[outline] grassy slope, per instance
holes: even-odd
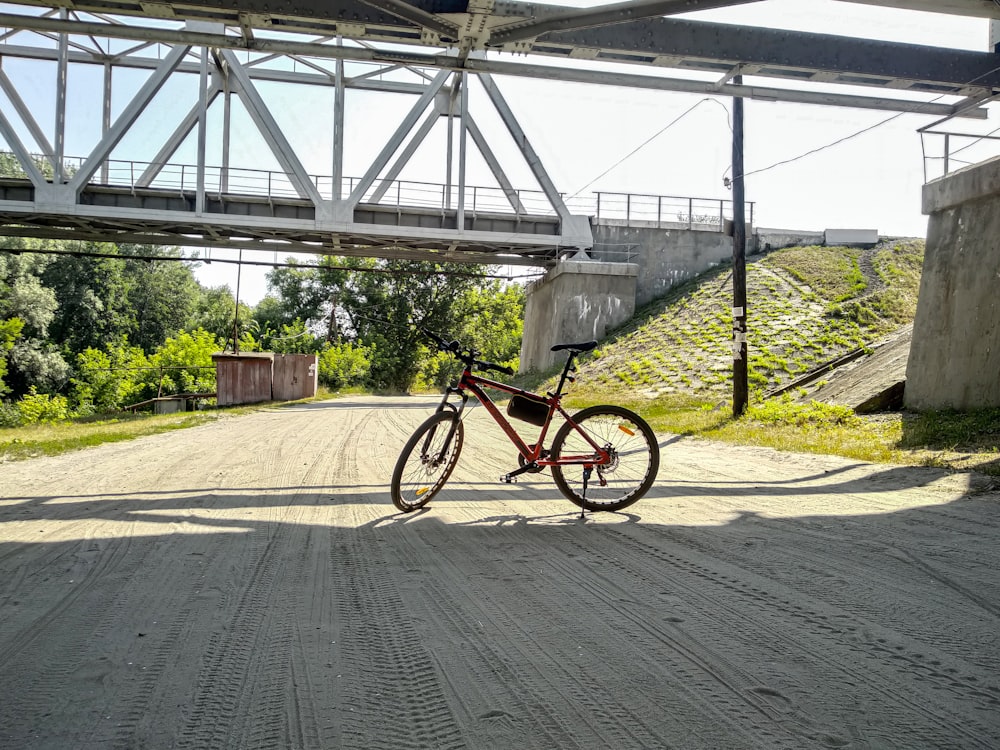
[[[749,369],[751,389],[766,391],[845,352],[870,343],[913,318],[924,243],[910,241],[889,244],[867,253],[851,248],[791,248],[751,260],[747,267]],[[703,397],[723,396],[731,390],[732,281],[729,267],[713,270],[639,312],[634,319],[581,364],[581,378],[589,382],[634,388],[650,396],[682,392]]]
[[[930,414],[894,414],[860,418],[847,409],[822,405],[803,406],[783,401],[763,402],[761,394],[845,352],[869,344],[913,319],[923,257],[923,241],[888,242],[869,252],[851,248],[788,248],[748,262],[749,364],[752,408],[740,421],[731,418],[731,270],[718,268],[683,286],[643,310],[581,362],[578,375],[582,386],[573,399],[578,404],[613,400],[636,407],[658,429],[780,449],[837,454],[864,460],[936,465],[1000,475],[1000,409],[968,415]]]

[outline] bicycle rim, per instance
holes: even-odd
[[[653,484],[659,465],[659,450],[654,433],[643,419],[630,410],[615,406],[596,406],[585,409],[573,416],[573,420],[597,445],[610,451],[613,459],[607,466],[594,465],[584,493],[584,465],[556,465],[552,467],[553,477],[561,493],[577,505],[593,511],[614,511],[629,506],[643,496]],[[556,460],[575,456],[595,456],[595,450],[568,421],[560,429],[553,441],[552,455]]]
[[[434,497],[449,478],[461,452],[464,434],[464,425],[449,412],[441,412],[433,415],[420,425],[407,442],[398,459],[392,476],[390,496],[395,506],[403,512],[409,512],[422,507]],[[443,450],[453,421],[455,421],[455,430],[447,449]]]

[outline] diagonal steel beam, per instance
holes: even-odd
[[[385,175],[376,189],[369,198],[368,202],[379,203],[384,196],[391,184],[397,177],[416,151],[426,138],[439,118],[439,114],[432,110],[427,116],[414,136],[407,145]]]
[[[148,188],[159,174],[169,159],[176,151],[198,123],[199,113],[199,105],[195,104],[168,138],[135,183],[137,188]],[[207,100],[206,107],[210,107],[215,100],[222,91],[221,83],[217,77],[213,76],[213,82],[208,87],[206,94]]]
[[[77,195],[116,146],[183,59],[190,47],[185,45],[173,47],[161,64],[152,74],[122,113],[114,125],[104,136],[78,171],[68,183],[71,188]]]
[[[43,152],[45,156],[54,167],[54,150],[40,126],[4,71],[0,68],[0,87],[5,93],[38,146]]]
[[[420,117],[451,75],[450,70],[441,70],[436,76],[430,85],[413,106],[393,135],[351,193],[347,200],[348,205],[356,206],[381,172],[412,129]]]
[[[550,16],[519,22],[501,27],[490,35],[490,44],[500,45],[534,38],[549,32],[574,30],[605,26],[648,18],[726,7],[760,1],[756,0],[628,0],[624,2],[583,9],[575,9]]]
[[[470,116],[467,125],[468,131],[507,199],[516,214],[523,214],[527,212],[519,197],[518,192],[513,186],[476,122],[474,118]]]
[[[22,168],[36,189],[46,186],[47,181],[35,164],[30,155],[18,137],[16,132],[7,119],[2,110],[0,110],[0,133],[17,158]]]
[[[562,198],[544,167],[539,156],[534,150],[516,117],[490,74],[480,73],[478,77],[485,90],[532,172],[556,213],[564,224],[570,222],[570,214]]]
[[[235,53],[229,50],[222,50],[221,54],[227,65],[231,80],[235,82],[237,90],[249,114],[277,160],[300,196],[311,201],[315,206],[319,206],[323,200],[301,162],[294,152],[263,100],[246,71],[237,59]]]

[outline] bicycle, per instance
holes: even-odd
[[[565,384],[575,382],[575,357],[596,347],[597,341],[557,344],[551,350],[569,352],[555,391],[541,395],[474,374],[474,368],[513,375],[511,368],[477,359],[479,353],[454,341],[448,341],[433,332],[420,329],[442,351],[452,354],[465,365],[456,384],[448,386],[436,411],[417,428],[403,448],[394,469],[391,482],[391,500],[401,512],[410,512],[425,506],[444,486],[456,465],[464,442],[464,410],[471,393],[485,408],[518,450],[518,468],[500,477],[500,482],[511,483],[525,473],[538,473],[550,467],[554,481],[561,493],[584,511],[618,511],[634,503],[653,485],[659,465],[659,448],[653,431],[640,416],[623,407],[610,405],[590,406],[570,416],[562,406]],[[526,442],[484,389],[490,389],[511,394],[507,410],[509,416],[542,428],[535,442]],[[543,447],[555,414],[564,418],[548,450]],[[459,403],[450,400],[457,394]]]

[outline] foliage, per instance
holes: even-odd
[[[259,334],[259,340],[263,351],[270,351],[279,354],[307,354],[318,353],[322,347],[324,342],[310,331],[302,320],[297,319],[288,324],[282,324],[279,330],[275,331],[268,328]]]
[[[466,290],[456,302],[454,316],[460,324],[454,336],[460,341],[481,353],[482,358],[517,370],[523,331],[523,318],[525,299],[524,287],[519,284],[505,284],[499,280],[493,280]],[[456,379],[461,370],[461,363],[447,353],[429,351],[422,357],[422,365],[414,385],[419,389],[440,389]]]
[[[346,387],[360,385],[369,374],[373,351],[366,347],[349,343],[328,345],[319,355],[318,360],[319,371],[318,377],[321,384],[335,390]]]
[[[515,361],[519,349],[524,291],[509,291],[484,278],[488,270],[482,267],[389,260],[364,259],[351,261],[356,270],[339,268],[340,259],[326,259],[317,267],[292,266],[268,273],[270,292],[255,309],[256,337],[263,347],[277,351],[322,352],[326,341],[331,344],[347,341],[364,350],[371,367],[364,383],[375,390],[408,391],[420,377],[420,383],[447,381],[455,366],[432,355],[415,323],[478,348],[487,356],[506,362]]]
[[[122,340],[118,345],[108,345],[105,351],[89,348],[77,355],[76,376],[72,379],[73,389],[73,399],[78,411],[88,411],[107,412],[119,409],[137,400],[137,395],[141,389],[140,383],[142,368],[147,368],[151,365],[142,350],[128,345],[127,340]]]
[[[848,426],[861,424],[861,420],[850,407],[828,404],[816,401],[805,404],[797,403],[787,400],[769,400],[749,408],[744,418],[764,424],[793,424],[798,426],[817,425],[841,425]]]
[[[0,254],[0,321],[17,318],[24,322],[18,340],[11,346],[0,345],[0,376],[4,383],[0,390],[18,398],[34,387],[37,392],[56,394],[68,387],[77,355],[89,349],[106,351],[125,339],[149,353],[182,329],[193,315],[201,291],[188,264],[175,261],[148,262],[132,257],[137,255],[177,259],[178,249],[82,242],[60,242],[0,237],[0,248],[16,251]],[[58,251],[59,255],[35,253],[31,250]],[[110,257],[88,257],[93,251]]]
[[[140,396],[146,398],[179,393],[214,392],[216,388],[216,375],[211,355],[220,350],[220,343],[210,332],[199,329],[191,332],[184,331],[168,339],[149,358],[150,369],[142,371],[139,378]]]
[[[118,250],[126,257],[125,266],[129,285],[127,297],[130,309],[134,311],[134,326],[126,332],[130,342],[148,352],[152,351],[172,336],[184,330],[195,308],[199,287],[189,264],[176,261],[160,262],[148,262],[126,258],[130,255],[152,255],[167,258],[175,258],[181,255],[177,248],[152,248],[148,246],[120,245]]]
[[[7,354],[10,352],[24,327],[24,321],[16,316],[5,320],[0,320],[0,396],[5,395],[9,390],[4,381],[4,377],[7,372]]]
[[[69,418],[70,414],[69,404],[66,397],[59,395],[40,394],[33,388],[16,404],[20,417],[20,424],[28,425],[43,422],[57,422]]]
[[[237,304],[232,291],[228,286],[199,288],[194,304],[193,309],[185,325],[186,330],[202,329],[212,333],[219,341],[228,341],[232,337],[234,325],[237,321]],[[247,324],[253,321],[253,310],[246,305],[240,304],[238,318],[241,329],[241,349],[246,349],[242,344],[242,334],[245,333]]]

